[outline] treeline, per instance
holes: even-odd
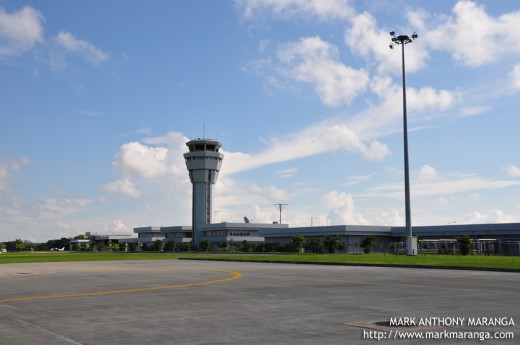
[[[0,242],[0,250],[4,249],[10,252],[19,251],[48,251],[55,248],[65,248],[65,250],[68,250],[71,239],[89,239],[84,235],[79,235],[73,238],[67,238],[63,237],[59,239],[52,239],[45,242],[32,242],[27,240],[17,239],[13,241]]]

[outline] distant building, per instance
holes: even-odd
[[[92,244],[96,244],[102,242],[106,244],[111,243],[117,243],[121,240],[126,239],[133,236],[133,233],[130,231],[115,231],[113,232],[86,232],[85,236],[86,235],[89,239]]]
[[[192,226],[170,226],[168,227],[161,227],[160,230],[165,236],[165,241],[173,241],[178,244],[186,242],[192,242]]]

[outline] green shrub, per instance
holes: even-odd
[[[338,235],[332,236],[333,235],[329,236],[326,236],[323,241],[323,243],[325,247],[329,253],[336,253],[337,249],[341,248],[341,244],[340,239]]]
[[[240,251],[245,252],[249,252],[251,249],[251,244],[246,240],[245,240],[240,243]]]
[[[126,243],[124,242],[119,242],[118,245],[119,251],[124,252],[126,251],[127,247]]]
[[[300,252],[303,244],[305,243],[305,237],[299,234],[297,234],[291,238],[291,244],[293,251],[298,252]]]
[[[192,246],[191,242],[183,242],[181,246],[181,250],[185,252],[188,252],[192,250]]]
[[[323,244],[320,238],[307,238],[305,243],[304,246],[305,250],[309,252],[315,253],[319,253],[322,252],[323,248]]]
[[[211,243],[207,240],[205,239],[200,241],[199,248],[201,252],[206,252],[210,249]]]
[[[161,251],[163,242],[161,241],[163,240],[157,239],[153,242],[153,250],[159,252],[157,251]]]
[[[107,251],[107,246],[101,241],[96,244],[96,247],[97,251],[101,252],[103,251]]]
[[[173,251],[175,250],[176,246],[176,242],[172,240],[168,241],[167,241],[164,247],[164,251],[174,252]]]
[[[129,244],[128,242],[128,247],[130,250],[130,252],[135,252],[137,250],[138,244],[135,242],[130,242]]]
[[[468,255],[470,254],[472,249],[473,249],[473,241],[469,235],[464,235],[460,236],[457,236],[456,239],[459,245],[459,253],[462,255]]]
[[[363,249],[365,254],[369,254],[371,250],[372,246],[376,239],[375,236],[371,235],[367,235],[361,240],[360,245]]]

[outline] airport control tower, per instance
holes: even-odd
[[[213,185],[216,183],[224,155],[218,152],[222,144],[216,140],[206,139],[195,139],[186,143],[190,151],[184,154],[186,164],[193,187],[192,202],[192,228],[193,236],[192,241],[193,245],[199,245],[202,235],[199,226],[211,223],[212,219],[212,199]]]

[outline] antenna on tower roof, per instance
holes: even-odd
[[[205,133],[205,122],[203,119],[203,134],[202,138],[205,139],[206,138]]]

